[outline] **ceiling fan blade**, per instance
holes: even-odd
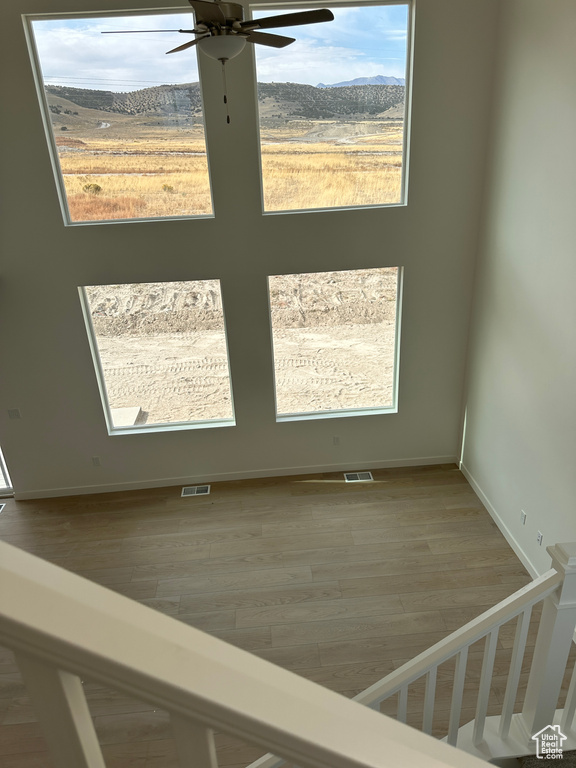
[[[226,18],[222,10],[216,2],[211,2],[208,0],[188,0],[194,11],[197,23],[220,23],[225,22]]]
[[[318,10],[306,11],[256,19],[240,22],[241,29],[266,29],[309,24],[330,21],[334,19],[333,13],[327,9],[320,9]]]
[[[254,31],[250,31],[246,38],[247,42],[260,44],[277,48],[282,48],[296,41],[294,38],[272,34],[264,34]]]
[[[166,52],[168,54],[182,51],[187,49],[195,45],[205,38],[211,35],[204,35],[201,37],[195,38],[195,39],[177,47]]]
[[[140,33],[173,32],[178,32],[183,33],[192,34],[196,32],[196,30],[170,29],[172,30],[157,30],[150,29],[146,30],[126,30],[106,31],[100,32],[103,34],[119,34]]]

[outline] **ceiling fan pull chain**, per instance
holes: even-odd
[[[226,75],[225,64],[228,59],[222,58],[220,60],[222,64],[222,68],[223,90],[224,94],[223,99],[224,103],[226,106],[226,121],[229,125],[231,121],[229,110],[227,92],[227,84]]]

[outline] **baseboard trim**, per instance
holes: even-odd
[[[504,522],[502,518],[488,497],[463,462],[460,462],[460,469],[479,498],[491,516],[513,550],[519,559],[529,572],[533,579],[541,575],[530,560],[528,556]]]
[[[457,457],[453,456],[437,456],[375,461],[357,463],[348,461],[343,463],[311,466],[297,466],[248,471],[191,475],[181,477],[159,478],[152,480],[107,484],[22,491],[15,490],[14,495],[15,500],[25,500],[128,491],[185,485],[196,485],[202,483],[214,483],[228,481],[296,475],[316,474],[321,472],[358,471],[365,470],[446,464],[457,464]]]

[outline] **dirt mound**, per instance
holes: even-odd
[[[386,126],[375,122],[341,122],[331,121],[329,122],[319,122],[302,137],[299,137],[299,140],[316,142],[321,141],[349,141],[356,138],[369,136],[381,133],[385,130]]]
[[[274,276],[270,278],[270,293],[273,324],[275,328],[312,327],[330,327],[341,325],[378,323],[385,321],[394,321],[396,309],[397,268],[329,272],[316,274]]]
[[[148,313],[144,315],[127,315],[116,318],[107,318],[101,317],[93,318],[94,329],[98,336],[145,336],[161,334],[186,333],[202,330],[220,330],[222,326],[222,313],[214,312],[198,311],[193,314],[182,312],[162,313]]]
[[[55,136],[55,142],[56,146],[61,147],[68,147],[81,148],[87,146],[86,142],[79,139],[75,139],[66,137]]]
[[[397,268],[382,269],[329,272],[324,273],[274,276],[270,277],[270,295],[274,328],[319,327],[376,323],[395,320]],[[219,282],[215,280],[102,286],[91,286],[86,289],[90,304],[93,324],[97,336],[142,336],[217,330],[223,328],[223,316]]]
[[[169,333],[183,333],[200,330],[217,330],[223,327],[223,318],[219,282],[215,280],[199,281],[135,284],[86,287],[90,305],[93,325],[97,336],[153,335]]]

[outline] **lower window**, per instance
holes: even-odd
[[[219,280],[92,286],[81,288],[84,310],[110,433],[150,428],[185,428],[191,426],[213,426],[234,424],[234,418],[224,319]]]
[[[269,276],[269,288],[275,373],[276,412],[278,420],[395,411],[397,402],[398,342],[400,295],[400,271],[398,267]]]

